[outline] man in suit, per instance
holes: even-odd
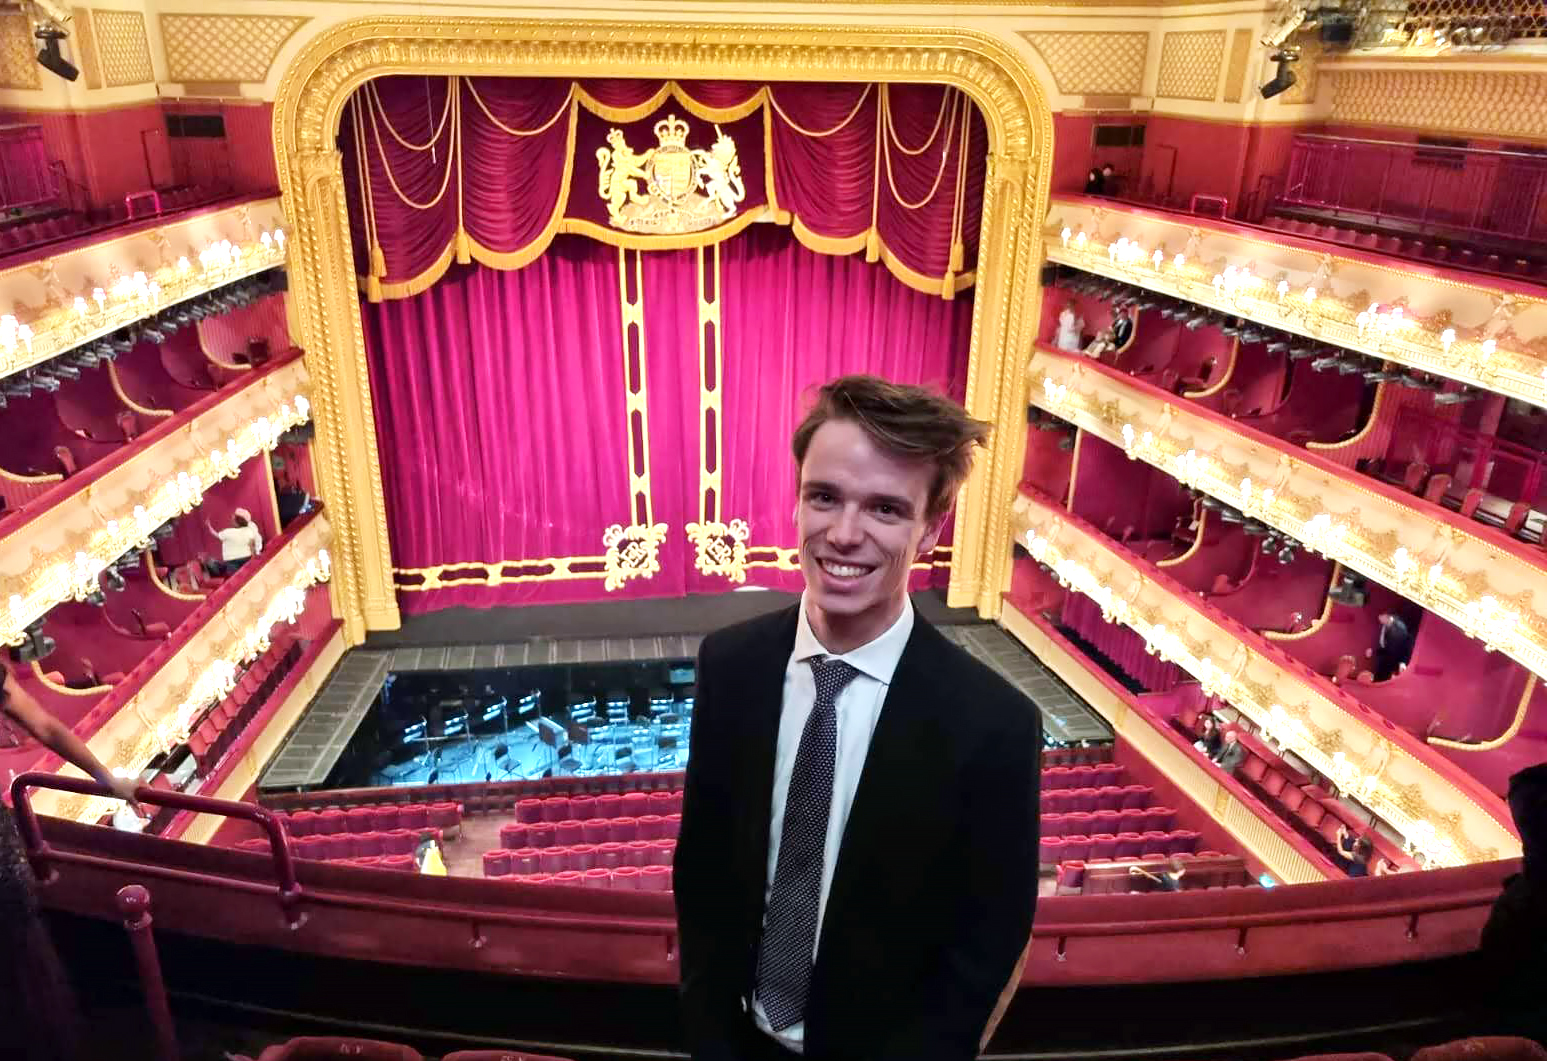
[[[800,1056],[825,1061],[964,1061],[975,1056],[1028,943],[1037,889],[1040,722],[1036,706],[916,615],[906,593],[910,567],[935,547],[953,499],[989,427],[931,391],[859,375],[826,384],[793,440],[799,487],[796,519],[805,589],[800,605],[716,632],[700,648],[698,692],[675,877],[685,1026],[695,1061],[772,1061]]]
[[[1236,728],[1231,727],[1224,730],[1222,743],[1217,753],[1213,756],[1214,760],[1227,774],[1233,776],[1248,757],[1248,748],[1239,742],[1239,733]]]
[[[1380,624],[1377,646],[1366,651],[1366,657],[1373,656],[1375,661],[1374,679],[1378,681],[1388,680],[1404,669],[1411,656],[1414,645],[1414,637],[1407,623],[1401,617],[1391,613],[1382,613],[1377,617]]]

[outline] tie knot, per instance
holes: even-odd
[[[841,660],[823,656],[814,658],[809,661],[813,673],[818,702],[834,703],[839,694],[860,672],[851,665]]]

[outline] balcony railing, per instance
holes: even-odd
[[[1326,213],[1403,232],[1410,230],[1432,236],[1440,228],[1465,238],[1506,237],[1529,242],[1547,234],[1547,154],[1513,149],[1490,149],[1304,134],[1296,136],[1281,204],[1313,208]]]

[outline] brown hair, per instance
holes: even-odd
[[[924,387],[894,383],[872,375],[850,375],[833,380],[819,388],[811,408],[792,436],[792,449],[798,469],[816,432],[826,421],[849,420],[862,428],[878,448],[900,459],[933,462],[935,471],[926,505],[926,518],[934,518],[949,510],[957,491],[970,471],[974,447],[984,445],[992,425],[971,417],[959,403]]]

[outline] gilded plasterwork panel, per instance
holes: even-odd
[[[104,84],[108,87],[119,87],[136,85],[155,81],[143,12],[94,9],[93,13],[98,49],[101,59]]]
[[[1212,101],[1217,97],[1226,40],[1226,30],[1219,30],[1166,32],[1163,36],[1161,62],[1157,92],[1158,96],[1176,99]]]
[[[1059,92],[1066,95],[1102,95],[1135,96],[1143,94],[1143,83],[1150,38],[1149,32],[1065,31],[1023,31],[1020,35],[1032,46],[1049,66]]]
[[[306,16],[201,14],[163,14],[159,16],[169,80],[183,82],[264,82],[280,50],[295,32],[309,20]]]

